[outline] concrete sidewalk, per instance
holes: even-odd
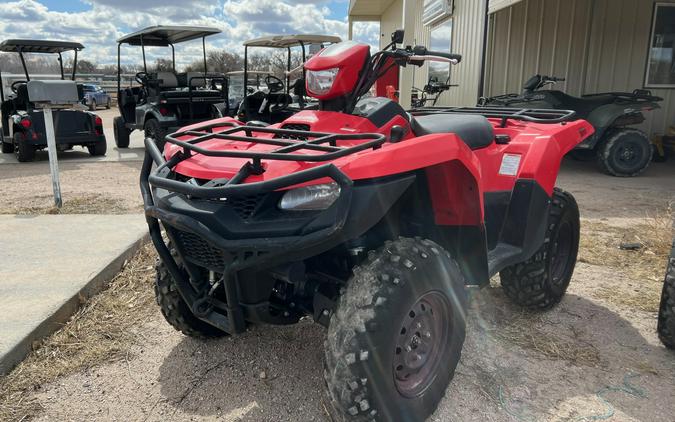
[[[140,246],[147,234],[147,228],[143,215],[49,215],[27,216],[0,215],[0,375],[7,373],[27,355],[33,342],[41,339],[54,331],[79,308],[79,295],[87,297],[95,293],[120,270],[123,264]]]

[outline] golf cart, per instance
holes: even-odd
[[[523,94],[506,94],[479,100],[479,106],[501,106],[519,108],[570,109],[575,111],[578,118],[586,120],[594,126],[595,133],[574,149],[570,154],[574,158],[584,161],[596,159],[602,171],[614,176],[626,177],[637,176],[647,168],[651,161],[653,148],[647,134],[631,126],[645,122],[644,112],[660,108],[658,103],[664,99],[653,95],[647,90],[636,89],[632,93],[622,92],[610,92],[584,95],[580,97],[571,96],[560,90],[543,89],[566,80],[563,78],[535,75],[523,84]]]
[[[25,53],[57,54],[60,68],[60,79],[65,80],[62,53],[74,51],[73,71],[69,78],[74,81],[77,65],[77,53],[85,47],[81,43],[72,42],[37,40],[9,39],[0,43],[0,52],[18,52],[24,70],[25,80],[15,80],[10,84],[11,94],[5,92],[0,72],[0,113],[2,129],[0,135],[3,153],[15,153],[18,161],[23,162],[33,161],[36,150],[47,148],[44,115],[42,110],[36,108],[29,98],[27,84],[31,79],[25,57]],[[91,156],[101,156],[106,154],[106,141],[103,131],[101,118],[93,113],[87,111],[74,109],[62,109],[53,111],[56,146],[61,151],[70,149],[76,145],[86,146]]]
[[[282,79],[270,72],[265,76],[264,81],[266,88],[246,95],[241,102],[237,115],[239,120],[245,122],[257,121],[267,123],[277,123],[284,120],[307,106],[304,73],[302,67],[309,55],[330,44],[335,44],[342,40],[336,36],[308,34],[300,34],[298,35],[280,35],[268,36],[247,41],[244,44],[244,80],[248,82],[249,66],[249,49],[259,47],[286,50],[288,54],[286,70]],[[292,49],[300,46],[302,63],[297,67],[292,69]],[[294,74],[299,75],[291,85]]]
[[[657,330],[660,339],[665,346],[670,349],[675,349],[675,240],[674,240],[667,265],[658,316]]]
[[[118,39],[118,105],[120,116],[114,118],[114,133],[116,145],[120,148],[128,148],[130,133],[134,130],[144,130],[146,138],[152,138],[161,146],[164,142],[164,136],[177,128],[227,114],[227,81],[222,73],[207,73],[205,37],[222,32],[216,28],[184,26],[151,26]],[[202,39],[203,62],[204,66],[203,72],[176,72],[175,44]],[[143,71],[136,74],[135,79],[139,86],[121,87],[120,47],[124,44],[141,47],[143,58]],[[146,59],[146,47],[171,47],[172,69],[167,71],[149,71]]]
[[[229,113],[231,117],[236,115],[243,100],[246,96],[254,93],[263,90],[264,82],[265,77],[271,73],[267,71],[257,71],[249,70],[247,73],[248,81],[244,82],[244,70],[232,71],[225,74],[228,82],[228,95]]]

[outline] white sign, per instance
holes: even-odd
[[[517,154],[504,154],[499,171],[499,175],[516,176],[518,173],[519,167],[521,159],[521,155]]]

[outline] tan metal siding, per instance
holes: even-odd
[[[558,87],[573,95],[579,95],[604,91],[630,91],[643,86],[654,0],[524,0],[524,1],[494,14],[490,18],[488,61],[486,76],[486,94],[492,95],[510,92],[520,92],[523,82],[530,76],[537,73],[566,77],[567,81]],[[663,133],[669,125],[675,124],[675,90],[652,90],[653,94],[663,97],[662,109],[646,115],[648,120],[641,126],[650,133]]]
[[[452,43],[452,51],[463,55],[462,63],[451,68],[451,84],[458,84],[460,87],[453,87],[439,99],[438,105],[456,105],[471,106],[475,105],[480,81],[480,77],[482,57],[481,53],[483,46],[483,30],[486,2],[482,0],[454,0]]]

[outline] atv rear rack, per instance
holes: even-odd
[[[545,123],[550,124],[555,123],[559,123],[573,120],[576,114],[573,110],[534,109],[517,108],[501,107],[424,107],[409,111],[414,116],[421,116],[435,114],[474,114],[481,115],[487,118],[500,118],[502,127],[506,127],[506,122],[511,119],[516,120],[520,120],[537,123]]]
[[[589,94],[582,95],[581,99],[582,98],[590,98],[611,95],[615,97],[615,102],[620,104],[629,103],[635,103],[658,102],[663,101],[663,97],[653,96],[650,90],[636,89],[632,93],[626,92],[609,92]]]

